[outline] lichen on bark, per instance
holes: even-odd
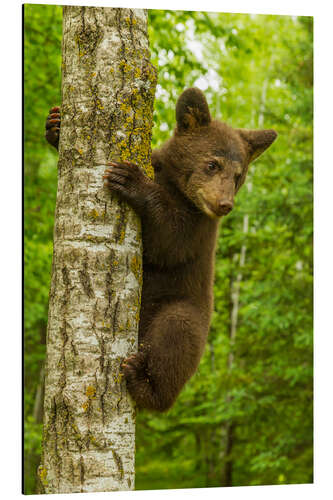
[[[143,10],[84,7],[64,7],[63,34],[61,133],[59,146],[58,185],[54,233],[54,249],[47,338],[47,359],[45,388],[43,452],[39,475],[42,491],[46,493],[66,493],[126,490],[134,488],[135,409],[127,392],[120,366],[122,359],[136,351],[142,275],[140,222],[133,210],[104,187],[102,176],[107,162],[111,160],[132,160],[151,175],[150,150],[153,104],[156,82],[156,72],[150,62],[147,32],[147,13]]]

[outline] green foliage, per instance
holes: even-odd
[[[40,422],[36,422],[33,416],[36,393],[40,378],[41,369],[45,356],[45,337],[48,309],[48,298],[50,282],[52,254],[53,226],[57,181],[57,156],[46,143],[44,136],[44,126],[47,113],[51,106],[60,102],[60,92],[61,38],[62,28],[61,24],[62,10],[60,6],[41,6],[25,4],[24,9],[24,216],[24,325],[25,329],[24,340],[24,383],[25,387],[24,398],[24,451],[25,493],[34,493],[36,486],[36,473],[39,462],[42,426]]]
[[[36,488],[36,474],[40,461],[41,447],[42,425],[41,423],[36,423],[35,419],[30,414],[25,418],[24,427],[24,483],[25,488],[24,489],[26,494],[30,494],[37,493]]]
[[[233,485],[307,483],[312,479],[312,19],[283,16],[268,16],[154,10],[150,12],[150,43],[153,61],[159,68],[153,147],[162,143],[174,128],[174,110],[177,97],[185,87],[197,85],[205,90],[213,115],[236,127],[259,128],[275,128],[280,135],[272,147],[250,167],[248,180],[237,197],[235,209],[222,222],[217,251],[215,292],[215,310],[208,344],[198,372],[186,386],[173,409],[165,415],[154,415],[144,411],[137,416],[136,488],[141,489],[219,486],[230,483],[230,470]],[[56,154],[44,141],[44,122],[49,108],[60,103],[61,25],[61,8],[57,6],[25,5],[25,413],[26,493],[35,492],[35,469],[39,461],[41,424],[34,420],[33,413],[44,349],[52,252],[52,236],[56,189]],[[232,294],[239,278],[239,307],[235,341],[230,340]],[[244,266],[240,268],[241,247],[246,248]],[[249,231],[243,232],[244,217],[248,217]]]

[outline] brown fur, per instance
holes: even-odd
[[[123,367],[129,391],[139,407],[162,411],[170,408],[187,380],[195,373],[205,346],[213,305],[213,288],[215,248],[220,217],[229,213],[233,206],[234,196],[244,182],[249,163],[260,155],[275,140],[276,134],[273,130],[259,131],[238,130],[218,121],[212,121],[206,100],[202,92],[197,89],[187,89],[179,98],[176,109],[177,127],[172,137],[158,150],[153,151],[152,160],[156,175],[154,181],[148,180],[134,164],[112,162],[105,173],[104,179],[111,189],[119,193],[141,215],[143,235],[143,284],[139,334],[139,352],[124,361]]]

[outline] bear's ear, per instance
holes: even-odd
[[[177,127],[178,131],[184,131],[194,129],[201,126],[207,126],[211,121],[211,117],[206,99],[202,91],[197,88],[189,88],[182,93],[179,98],[176,105],[176,113]]]
[[[258,158],[274,141],[277,137],[277,133],[272,129],[266,130],[257,130],[237,129],[241,137],[246,144],[250,157],[249,162],[251,162]]]

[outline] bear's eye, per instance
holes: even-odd
[[[219,165],[216,161],[212,161],[208,163],[208,171],[211,173],[213,173],[219,170],[220,166]]]

